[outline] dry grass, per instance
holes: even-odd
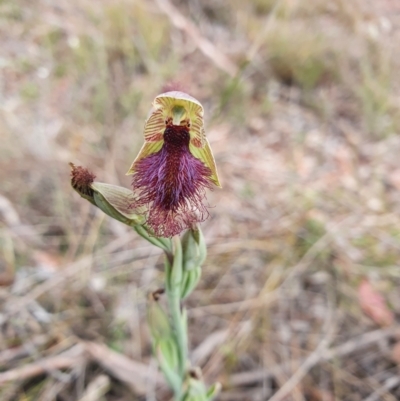
[[[209,194],[212,218],[202,225],[210,248],[201,283],[188,301],[193,361],[202,367],[207,382],[222,381],[224,388],[219,400],[395,401],[399,399],[400,329],[399,323],[400,187],[398,116],[400,22],[397,1],[324,1],[288,0],[266,1],[174,1],[175,11],[167,0],[51,2],[18,0],[0,1],[0,252],[0,399],[6,401],[168,400],[169,396],[152,359],[145,318],[146,295],[162,283],[162,256],[122,225],[102,216],[70,190],[68,161],[89,166],[101,181],[130,186],[124,174],[142,143],[141,131],[150,103],[168,80],[179,81],[205,105],[207,129],[224,187]],[[360,295],[360,286],[366,279],[379,299],[376,308]]]

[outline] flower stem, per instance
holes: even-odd
[[[174,255],[172,267],[169,276],[169,284],[166,286],[167,296],[173,329],[175,333],[179,356],[179,372],[183,382],[186,371],[188,348],[186,314],[181,309],[181,300],[182,268],[182,245],[179,236],[173,237]]]
[[[171,247],[171,243],[169,239],[167,238],[160,238],[151,236],[145,228],[141,225],[134,225],[133,227],[136,232],[143,238],[147,240],[147,241],[160,248],[164,251],[168,259],[171,260],[172,258]]]

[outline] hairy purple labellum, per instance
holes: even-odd
[[[147,223],[157,237],[171,237],[179,233],[184,229],[192,227],[194,223],[204,221],[208,216],[208,211],[202,202],[205,196],[205,188],[212,188],[211,170],[198,159],[192,155],[189,149],[190,134],[187,127],[174,125],[169,123],[164,131],[162,148],[157,152],[141,159],[136,163],[132,186],[138,197],[132,207],[148,206]]]

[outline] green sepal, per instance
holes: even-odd
[[[104,183],[94,182],[90,186],[93,191],[93,198],[96,206],[100,208],[105,213],[111,217],[121,222],[130,226],[141,225],[145,222],[145,218],[143,214],[143,210],[132,209],[131,206],[134,201],[135,197],[133,192],[126,188]]]
[[[176,365],[178,356],[175,343],[173,339],[169,338],[167,339],[163,339],[155,344],[155,353],[160,367],[169,385],[173,390],[175,394],[180,394],[182,386],[182,381],[177,371],[177,365]]]
[[[153,102],[153,107],[150,113],[150,115],[145,125],[145,139],[147,140],[155,135],[160,127],[155,121],[164,122],[169,119],[172,119],[174,125],[180,125],[184,120],[188,120],[191,122],[190,131],[190,138],[197,138],[201,141],[204,135],[204,111],[203,107],[199,101],[193,97],[183,92],[177,91],[171,91],[158,95]]]
[[[202,270],[200,266],[190,270],[184,270],[183,272],[183,276],[181,288],[181,299],[183,299],[190,295],[194,289],[197,285],[200,279]]]
[[[166,338],[161,338],[157,341],[155,345],[158,352],[164,359],[164,364],[168,366],[168,369],[177,372],[179,361],[178,349],[177,348],[176,343],[173,337],[164,337]]]
[[[78,189],[74,188],[73,189],[84,199],[85,199],[91,203],[95,206],[97,206],[94,199],[93,195],[85,194],[79,191]]]

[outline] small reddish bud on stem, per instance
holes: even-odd
[[[86,196],[93,197],[93,190],[90,185],[93,183],[96,176],[92,173],[86,168],[80,166],[76,166],[72,163],[69,163],[71,170],[71,184],[74,189],[79,193]]]

